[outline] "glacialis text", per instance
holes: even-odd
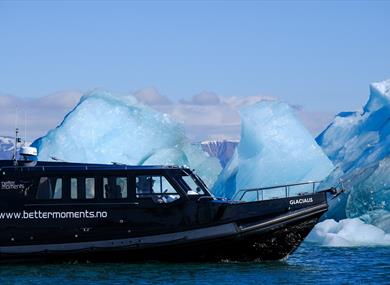
[[[311,203],[313,202],[313,198],[311,197],[309,198],[303,198],[290,200],[289,203],[291,205],[302,204]]]

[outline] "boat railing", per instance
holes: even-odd
[[[246,189],[242,189],[236,192],[232,199],[236,201],[247,201],[246,197],[251,198],[250,201],[259,201],[273,199],[282,198],[286,198],[290,197],[310,194],[315,192],[315,191],[318,186],[322,181],[308,181],[306,182],[298,183],[281,185],[266,187]],[[270,195],[270,190],[275,190]],[[271,196],[275,194],[276,191],[277,196]]]

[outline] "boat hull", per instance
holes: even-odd
[[[327,208],[327,204],[323,204],[294,211],[265,220],[261,218],[257,221],[248,223],[236,222],[179,232],[157,235],[108,240],[92,241],[76,243],[67,243],[13,246],[0,246],[0,255],[2,260],[19,260],[26,261],[35,259],[52,261],[65,260],[94,261],[142,261],[149,260],[172,261],[246,261],[279,260],[285,258],[295,250],[318,221]]]
[[[185,260],[189,261],[206,260],[269,260],[282,259],[295,250],[328,207],[326,192],[314,192],[315,183],[304,183],[295,196],[290,196],[290,185],[278,186],[285,190],[284,194],[264,200],[263,193],[266,189],[248,189],[252,194],[256,193],[256,199],[239,199],[235,201],[214,198],[205,185],[190,169],[166,166],[140,166],[39,162],[33,165],[12,161],[0,161],[0,260],[37,258],[54,260],[69,259],[100,260]]]

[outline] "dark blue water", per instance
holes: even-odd
[[[338,248],[321,247],[309,244],[304,244],[292,255],[285,261],[274,262],[232,263],[228,262],[212,263],[159,263],[155,262],[147,263],[103,263],[93,264],[89,263],[77,264],[68,263],[50,264],[0,265],[0,284],[38,284],[42,285],[95,284],[211,284],[332,284],[390,284],[390,247]]]

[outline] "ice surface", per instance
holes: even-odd
[[[263,187],[312,180],[322,180],[332,171],[333,165],[314,140],[310,134],[295,117],[291,109],[287,104],[276,101],[262,101],[254,105],[245,108],[240,111],[241,121],[241,139],[231,160],[221,173],[213,190],[215,195],[231,198],[236,191],[240,189]]]
[[[390,104],[390,79],[381,82],[373,83],[370,86],[370,96],[369,100],[365,106],[364,109],[365,112],[372,112]]]
[[[357,218],[352,219],[345,219],[338,222],[332,219],[326,220],[316,225],[305,241],[319,244],[324,246],[341,247],[366,246],[390,246],[390,234],[386,233],[380,228],[370,224],[368,224]]]
[[[345,207],[337,203],[332,203],[328,214],[329,218],[343,217],[355,218],[374,211],[383,210],[382,214],[390,211],[390,105],[390,80],[371,84],[369,100],[363,108],[364,112],[352,112],[339,114],[325,131],[316,140],[335,164],[336,168],[327,179],[326,185],[338,185],[348,191],[340,201]],[[390,230],[389,223],[382,223],[381,228],[386,231]]]
[[[38,147],[38,160],[51,160],[55,158],[71,162],[108,163],[114,162],[135,165],[148,165],[152,164],[171,165],[184,165],[196,169],[208,185],[212,186],[221,168],[217,159],[210,157],[197,146],[193,146],[188,142],[182,126],[166,115],[158,112],[140,103],[133,96],[126,96],[114,95],[108,92],[95,91],[83,96],[77,106],[68,114],[57,128],[49,131],[47,135],[35,141],[33,145]]]

